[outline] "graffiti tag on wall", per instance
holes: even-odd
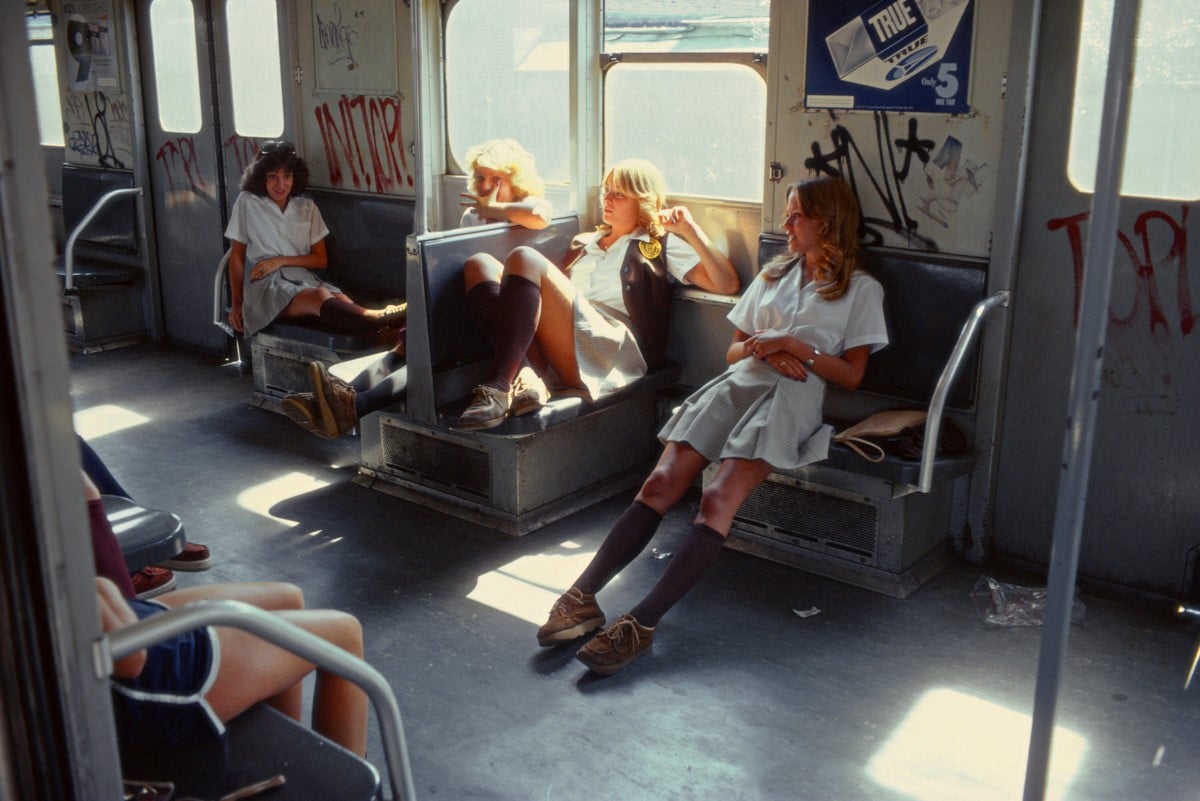
[[[1173,413],[1179,408],[1176,391],[1168,389],[1172,383],[1172,361],[1170,347],[1176,330],[1182,341],[1194,331],[1196,321],[1190,292],[1187,251],[1187,220],[1190,206],[1182,204],[1177,217],[1167,211],[1156,209],[1145,211],[1136,218],[1131,233],[1117,231],[1119,246],[1114,253],[1113,290],[1108,311],[1109,325],[1118,330],[1134,332],[1143,325],[1155,348],[1126,352],[1113,348],[1107,349],[1104,376],[1107,384],[1121,389],[1124,394],[1113,398],[1134,413]],[[1090,217],[1090,211],[1053,219],[1047,222],[1048,231],[1063,231],[1070,247],[1074,282],[1073,320],[1077,325],[1080,309],[1084,268],[1084,225]],[[1174,279],[1174,303],[1170,301],[1169,287]],[[1126,266],[1133,277],[1122,272]]]
[[[325,55],[327,64],[332,65],[343,62],[348,70],[357,69],[358,62],[353,49],[359,35],[358,31],[354,26],[343,21],[343,13],[340,4],[334,3],[333,8],[334,19],[323,18],[318,10],[314,11],[318,48]],[[352,14],[355,19],[365,16],[366,12],[359,11]]]
[[[78,163],[93,163],[102,167],[123,169],[132,165],[132,145],[128,102],[123,95],[108,95],[101,91],[89,92],[67,92],[63,110],[63,123],[66,130],[65,145],[71,161]]]
[[[1174,267],[1177,278],[1176,306],[1178,313],[1177,327],[1184,338],[1192,332],[1195,322],[1188,281],[1187,246],[1187,220],[1189,208],[1185,203],[1181,208],[1178,220],[1165,211],[1153,210],[1143,212],[1134,223],[1132,237],[1119,230],[1117,235],[1121,248],[1117,252],[1126,254],[1128,264],[1135,274],[1135,289],[1127,312],[1122,314],[1109,308],[1110,323],[1119,326],[1130,326],[1144,319],[1153,338],[1158,339],[1169,336],[1171,327],[1159,293],[1157,272]],[[1066,234],[1071,251],[1074,274],[1074,321],[1078,322],[1084,266],[1083,223],[1089,219],[1090,211],[1049,220],[1046,227],[1051,231],[1061,230]],[[1114,271],[1123,263],[1117,258]]]
[[[183,136],[165,141],[155,154],[155,160],[163,165],[166,189],[164,201],[167,208],[190,202],[197,196],[208,196],[208,186],[201,171],[197,156],[195,139],[190,136]]]
[[[394,194],[403,187],[413,187],[414,178],[408,164],[401,122],[402,97],[352,96],[342,95],[332,108],[329,102],[321,102],[313,109],[320,132],[331,186]]]
[[[965,157],[962,141],[948,134],[939,147],[934,140],[919,136],[917,118],[910,116],[905,137],[893,138],[888,114],[874,112],[875,146],[864,150],[845,126],[839,124],[830,131],[830,150],[823,152],[820,140],[811,144],[812,156],[805,160],[805,167],[816,172],[846,178],[854,188],[862,208],[868,244],[894,244],[886,240],[898,235],[905,246],[930,251],[939,250],[936,239],[921,232],[921,223],[912,213],[918,214],[932,224],[948,230],[952,218],[964,201],[978,193],[988,174],[988,166]],[[919,171],[911,173],[914,159],[921,165]]]

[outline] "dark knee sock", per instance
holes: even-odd
[[[395,403],[404,395],[407,385],[406,374],[393,373],[382,381],[366,390],[357,392],[355,399],[355,408],[356,414],[360,419],[367,414]]]
[[[705,525],[696,524],[685,538],[684,542],[659,580],[647,595],[630,613],[642,626],[655,627],[661,616],[683,597],[701,578],[723,549],[724,538],[719,532]]]
[[[351,387],[358,393],[362,393],[380,384],[398,378],[394,374],[406,364],[406,356],[393,350],[389,350],[381,356],[379,361],[359,373],[349,382]]]
[[[594,557],[574,586],[585,593],[594,594],[606,585],[608,581],[637,556],[645,547],[653,536],[662,518],[658,512],[639,501],[634,501],[620,517]]]
[[[518,275],[506,275],[503,279],[498,299],[499,305],[496,322],[496,340],[494,344],[494,358],[493,373],[487,384],[503,390],[508,390],[523,362],[535,335],[541,303],[540,286]]]
[[[493,281],[482,281],[471,288],[466,294],[466,303],[470,316],[487,339],[489,343],[494,344],[497,338],[496,327],[499,307],[500,283]]]
[[[365,314],[366,310],[361,307],[337,297],[331,297],[324,302],[319,309],[318,320],[320,324],[335,332],[353,334],[376,332],[382,327],[378,320]]]

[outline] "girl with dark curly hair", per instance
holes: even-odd
[[[309,171],[291,143],[282,141],[264,141],[253,163],[246,168],[225,235],[231,241],[229,268],[232,308],[228,319],[232,328],[250,336],[277,319],[315,319],[323,328],[340,333],[383,335],[389,327],[403,322],[404,304],[373,311],[357,305],[338,288],[313,274],[329,266],[324,241],[329,232],[314,201],[300,194],[307,188]]]

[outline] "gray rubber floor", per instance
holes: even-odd
[[[358,440],[322,441],[280,416],[248,407],[251,379],[208,356],[148,345],[72,358],[72,391],[78,427],[138,501],[181,514],[190,539],[210,546],[216,563],[207,573],[178,573],[179,585],[277,578],[302,586],[310,606],[335,606],[356,614],[366,627],[368,660],[388,678],[400,702],[419,799],[694,799],[939,800],[1020,799],[1041,630],[984,626],[968,595],[981,574],[1032,585],[1039,579],[956,563],[906,600],[897,600],[733,551],[726,552],[699,586],[662,620],[652,654],[610,679],[595,678],[573,659],[573,648],[538,649],[533,635],[553,600],[579,572],[632,495],[626,492],[518,540],[354,484]],[[1198,634],[1194,624],[1175,619],[1165,604],[1085,594],[1086,616],[1072,631],[1058,713],[1049,799],[1200,799],[1200,686],[1182,688]],[[694,513],[694,497],[668,516],[650,549],[599,596],[610,619],[632,607],[663,569]],[[370,758],[385,771],[377,726],[372,723]]]

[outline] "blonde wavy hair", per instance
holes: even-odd
[[[823,176],[796,182],[788,186],[786,195],[789,200],[794,196],[798,199],[800,214],[818,220],[819,247],[824,262],[815,266],[814,280],[822,284],[816,291],[827,300],[835,300],[843,296],[848,289],[853,272],[862,268],[860,236],[861,218],[857,199],[849,185],[841,178]],[[766,281],[778,280],[800,261],[796,254],[787,253],[776,258],[762,268],[762,273]]]
[[[604,177],[601,187],[611,187],[616,191],[637,199],[638,203],[637,221],[639,226],[645,230],[653,237],[660,237],[665,233],[665,229],[659,219],[658,214],[666,205],[666,182],[659,169],[648,160],[633,158],[621,161],[609,168]],[[611,227],[602,223],[597,229],[606,231]]]
[[[467,154],[467,168],[472,191],[476,189],[477,180],[476,169],[481,167],[503,173],[508,176],[517,200],[523,200],[530,196],[543,196],[545,191],[545,185],[536,168],[534,157],[515,140],[510,138],[499,138],[471,147]]]

